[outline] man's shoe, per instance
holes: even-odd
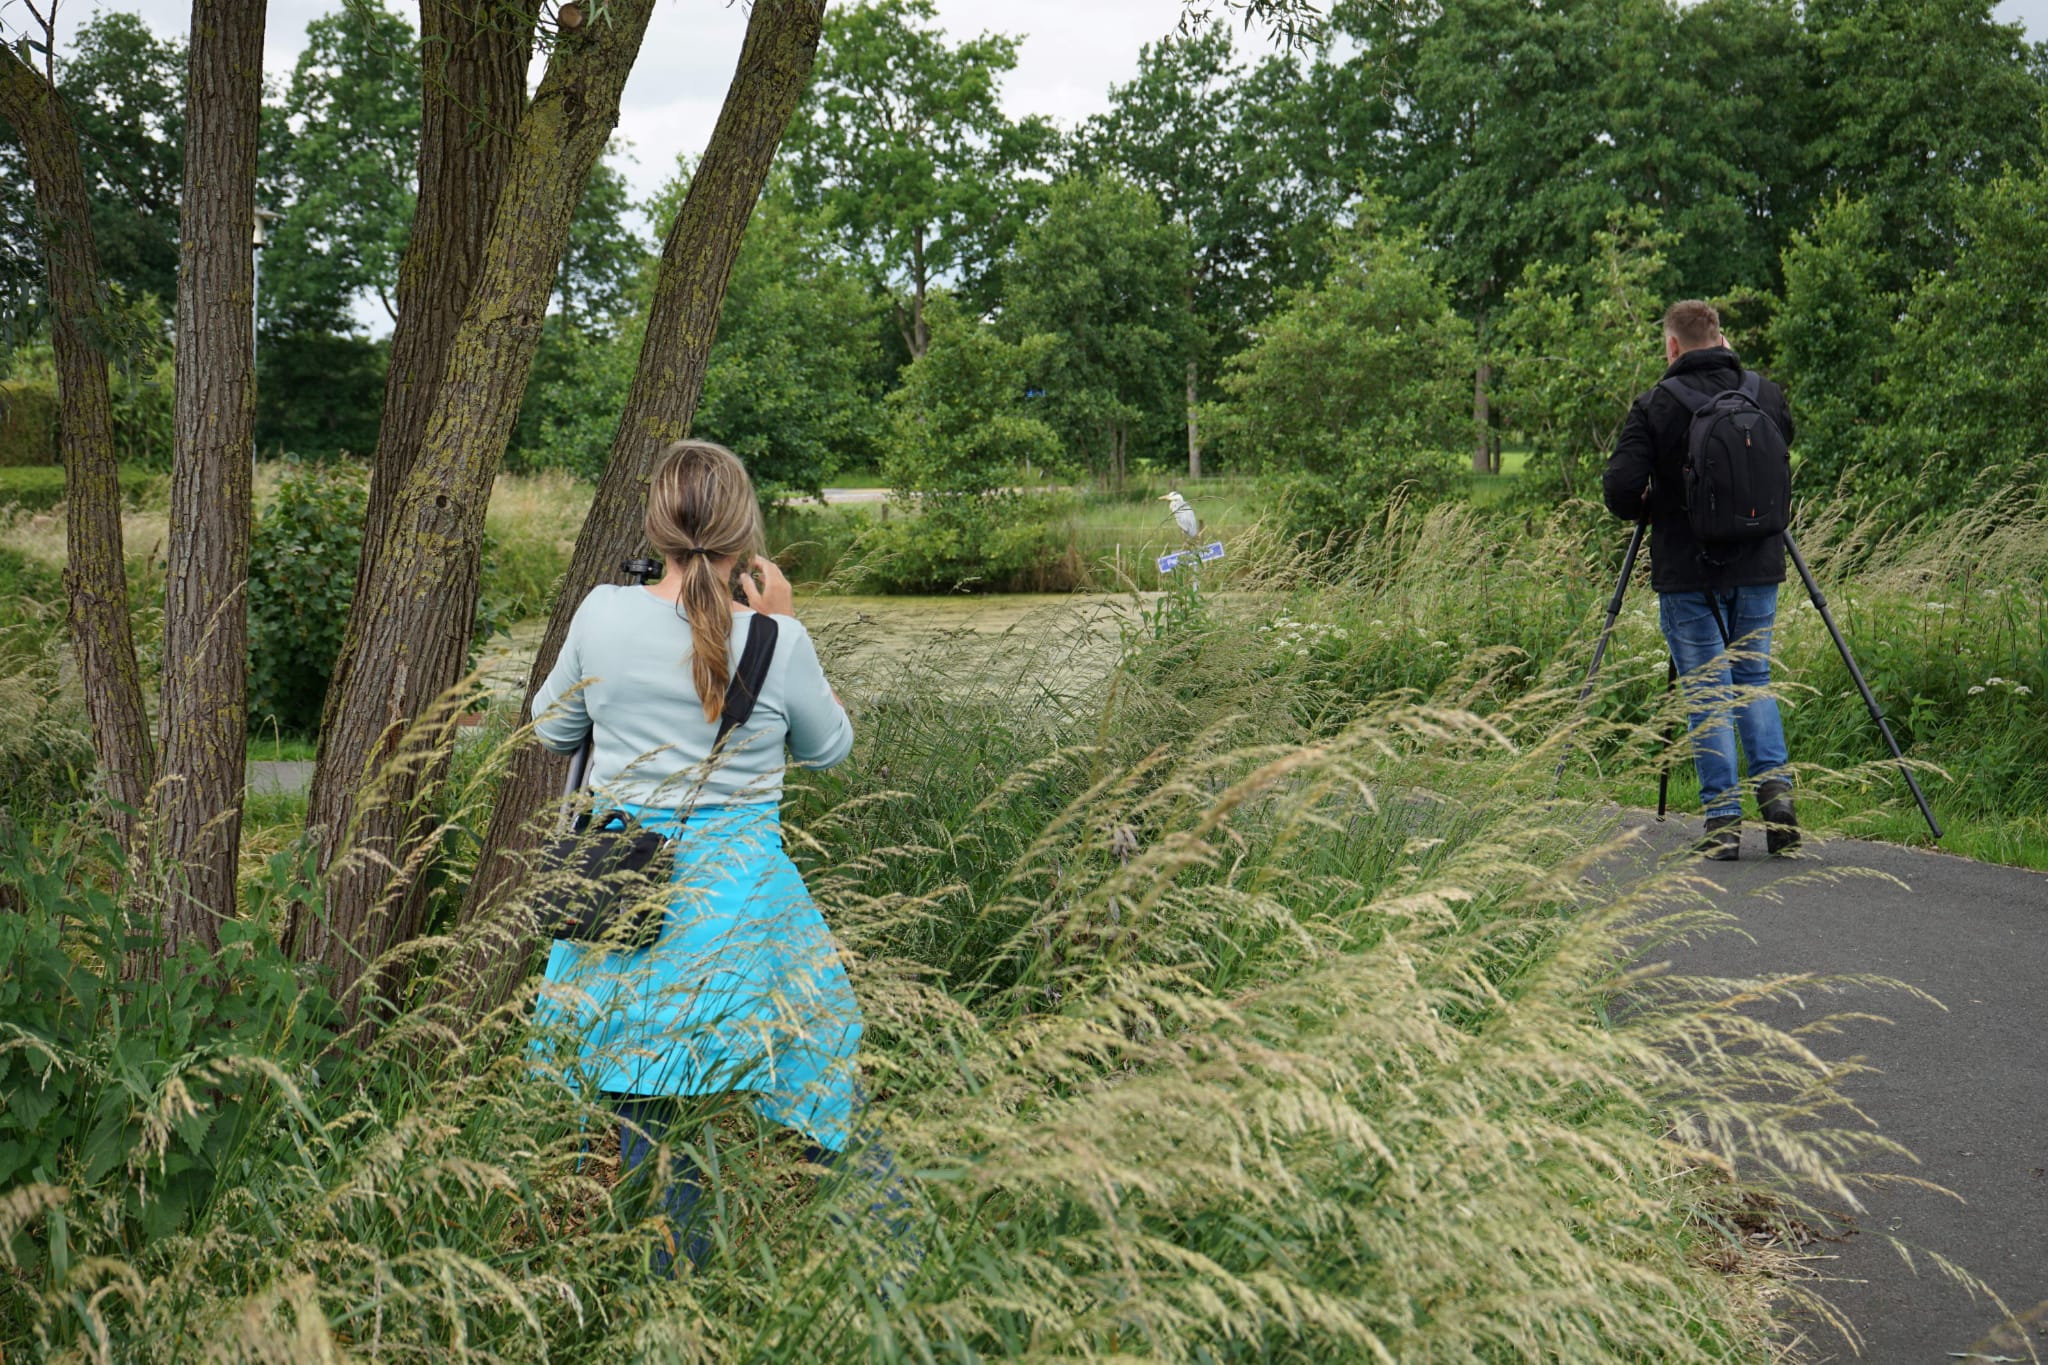
[[[1790,784],[1782,781],[1769,781],[1759,785],[1758,796],[1761,819],[1765,822],[1768,852],[1773,856],[1791,852],[1799,847],[1801,840]]]
[[[1741,815],[1730,816],[1712,817],[1706,821],[1704,838],[1694,847],[1705,859],[1713,861],[1738,861],[1740,854]]]

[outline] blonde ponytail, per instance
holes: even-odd
[[[647,542],[656,552],[682,566],[678,605],[691,627],[693,639],[692,676],[708,722],[722,717],[729,679],[732,617],[730,585],[714,567],[714,561],[735,556],[744,568],[762,546],[763,532],[753,485],[741,461],[729,449],[709,441],[684,440],[666,449],[649,482],[645,527]]]

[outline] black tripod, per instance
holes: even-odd
[[[1895,760],[1935,840],[1943,833],[1881,710],[1830,611],[1824,595],[1789,531],[1783,533],[1785,548],[1873,720]],[[1590,696],[1649,524],[1640,521],[1635,527],[1579,697],[1581,706]],[[1665,814],[1669,775],[1669,750],[1676,740],[1675,725],[1667,746],[1667,757],[1659,785],[1658,818]],[[1677,684],[1675,660],[1667,672],[1667,689]],[[1560,758],[1554,780],[1561,781],[1569,749]]]

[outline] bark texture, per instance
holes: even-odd
[[[514,137],[526,103],[525,79],[531,56],[538,0],[423,0],[421,7],[422,96],[416,208],[396,290],[396,313],[384,401],[368,496],[359,579],[371,562],[370,547],[381,546],[397,495],[417,457],[447,359],[480,267],[492,212],[504,182]]]
[[[234,914],[245,757],[247,613],[245,593],[250,534],[254,412],[253,197],[257,160],[266,5],[263,0],[194,0],[191,25],[176,327],[177,355],[161,710],[163,779],[154,792],[157,836],[163,862],[179,876],[167,906],[167,951],[190,938],[216,947],[218,918]]]
[[[135,853],[136,817],[147,805],[153,766],[152,743],[132,632],[106,354],[101,347],[106,288],[90,218],[90,204],[75,132],[58,92],[10,49],[0,45],[0,113],[22,141],[34,189],[48,273],[52,336],[61,405],[59,440],[65,476],[67,622],[85,693],[94,747],[116,814],[122,847]]]
[[[529,677],[528,697],[552,667],[576,608],[592,586],[616,578],[620,561],[641,549],[646,482],[655,459],[670,442],[688,435],[732,268],[745,228],[814,66],[825,0],[756,0],[736,70],[710,141],[664,244],[643,349],[606,466]],[[560,791],[567,760],[532,744],[519,753],[498,794],[488,835],[463,913],[465,924],[488,912],[515,881],[534,842],[536,817]],[[510,936],[494,941],[479,985],[486,996],[498,999],[513,985],[534,944]]]
[[[461,677],[474,620],[485,512],[494,479],[526,388],[546,305],[583,186],[616,125],[620,94],[644,35],[654,0],[611,0],[603,21],[560,36],[540,88],[520,121],[476,277],[429,412],[420,450],[395,495],[380,544],[365,547],[365,562],[330,691],[308,814],[327,876],[324,913],[302,915],[291,933],[296,955],[334,970],[336,990],[347,996],[370,963],[405,935],[402,915],[430,826],[422,801],[423,777],[439,760],[452,716],[435,709]]]

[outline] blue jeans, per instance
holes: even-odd
[[[1739,736],[1752,781],[1790,781],[1789,758],[1777,701],[1763,692],[1770,682],[1770,654],[1778,592],[1777,584],[1723,590],[1660,594],[1660,623],[1686,692],[1692,741],[1704,812],[1709,818],[1741,815],[1735,742]]]
[[[678,1252],[693,1266],[701,1266],[711,1253],[711,1241],[700,1206],[705,1192],[705,1181],[696,1160],[685,1150],[670,1150],[671,1178],[665,1189],[646,1192],[655,1196],[670,1228],[666,1242],[655,1249],[651,1264],[658,1275],[668,1275]],[[887,1238],[901,1247],[917,1246],[909,1221],[910,1197],[890,1152],[872,1141],[857,1151],[850,1163],[842,1163],[842,1154],[814,1143],[806,1145],[805,1162],[834,1171],[850,1164],[854,1177],[869,1183],[874,1193],[867,1213],[878,1220]],[[676,1112],[676,1100],[664,1097],[618,1097],[614,1104],[620,1116],[621,1184],[634,1179],[651,1180],[655,1174],[650,1158]]]

